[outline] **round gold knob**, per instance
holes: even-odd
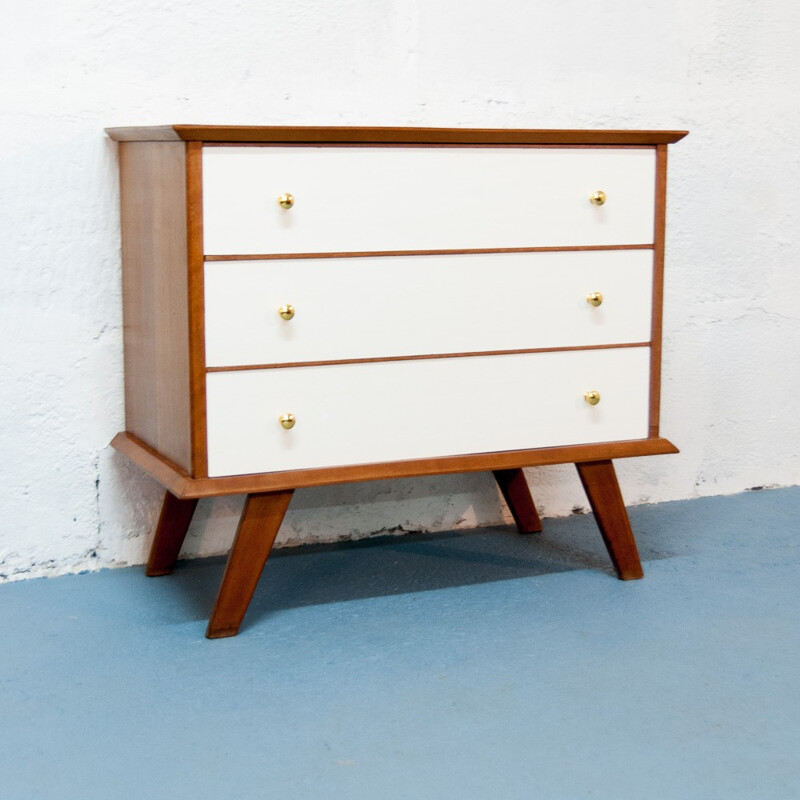
[[[592,390],[584,393],[584,398],[587,403],[591,405],[597,405],[600,401],[600,393],[596,391]]]
[[[603,301],[603,297],[602,293],[598,292],[592,292],[586,296],[586,300],[591,306],[596,307],[600,306]]]
[[[286,304],[279,307],[278,312],[280,316],[283,320],[288,321],[294,317],[295,313],[295,309],[293,305],[289,304]]]
[[[289,209],[293,207],[294,203],[294,196],[290,193],[284,193],[279,196],[277,201],[281,208],[285,209]]]
[[[295,426],[296,420],[294,414],[288,413],[280,415],[279,420],[282,427],[287,430],[291,429]]]
[[[606,201],[606,195],[603,191],[599,190],[590,195],[590,202],[594,205],[598,206],[602,206]]]

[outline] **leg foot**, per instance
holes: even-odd
[[[248,494],[214,607],[206,633],[207,638],[222,638],[236,635],[238,631],[259,579],[292,496],[294,490]]]
[[[608,551],[619,578],[623,580],[638,579],[644,577],[634,537],[613,466],[610,460],[576,463],[577,469]]]
[[[509,469],[505,470],[497,470],[493,473],[505,500],[508,505],[520,533],[541,532],[542,526],[526,479],[522,469]]]
[[[159,576],[171,573],[177,560],[197,504],[197,499],[179,499],[167,490],[165,495],[146,567],[146,576]]]

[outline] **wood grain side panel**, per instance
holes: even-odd
[[[185,270],[186,258],[186,205],[183,143],[129,143],[120,144],[120,154],[123,285],[123,313],[126,383],[126,428],[183,468],[190,464],[190,433],[187,293]]]
[[[119,433],[112,442],[112,446],[147,472],[178,498],[209,497],[270,491],[362,481],[404,478],[478,471],[491,471],[524,467],[678,453],[678,449],[666,439],[658,438],[537,449],[475,454],[374,464],[370,464],[215,478],[192,479],[186,471],[167,461],[151,448],[128,433]]]
[[[220,142],[233,143],[239,142],[328,143],[436,144],[563,144],[652,145],[674,143],[688,134],[684,131],[620,130],[547,130],[535,129],[509,130],[454,128],[375,127],[324,127],[166,125],[146,127],[113,127],[105,129],[108,136],[119,141],[173,141],[177,138],[187,141]]]
[[[156,359],[155,317],[156,313],[155,269],[153,265],[154,237],[152,225],[148,224],[151,203],[147,186],[140,177],[142,163],[146,161],[146,146],[138,144],[121,144],[119,150],[123,317],[124,377],[126,429],[145,442],[158,446],[157,420],[154,414],[156,385],[151,369]]]
[[[204,283],[202,172],[202,144],[190,141],[186,146],[186,208],[188,307],[190,384],[191,388],[191,433],[192,449],[191,472],[195,477],[205,477],[207,473],[207,445],[206,412]]]
[[[660,416],[663,301],[665,234],[666,198],[667,145],[660,145],[656,148],[655,219],[655,244],[653,258],[653,275],[651,353],[650,405],[649,435],[656,438],[659,434]]]

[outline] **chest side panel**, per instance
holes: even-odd
[[[187,233],[185,179],[185,147],[184,143],[128,142],[120,144],[120,177],[122,238],[126,429],[187,471],[191,466],[187,266]]]

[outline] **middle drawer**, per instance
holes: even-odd
[[[220,367],[419,355],[650,342],[653,250],[598,250],[379,257],[213,261],[205,264],[205,334],[207,367]],[[603,296],[600,305],[591,305],[587,297],[595,292]],[[292,319],[282,319],[279,308],[291,305]]]

